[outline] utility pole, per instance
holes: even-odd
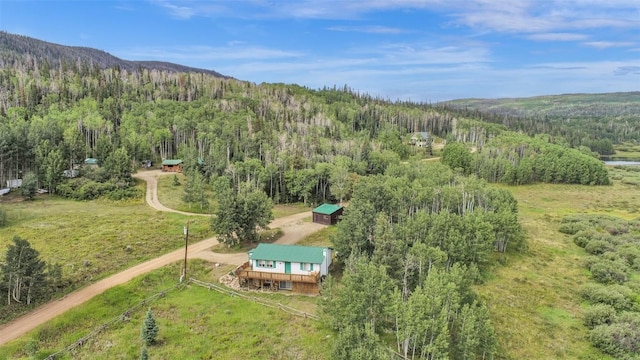
[[[183,273],[181,279],[186,280],[187,274],[187,260],[188,240],[188,231],[189,223],[188,221],[184,227],[185,245],[184,262],[184,266]]]

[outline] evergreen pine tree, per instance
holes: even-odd
[[[159,330],[154,317],[152,313],[151,308],[149,308],[146,315],[143,326],[141,330],[141,338],[146,346],[150,345],[154,343]]]
[[[140,356],[140,360],[148,360],[149,357],[148,352],[146,345],[142,348]]]

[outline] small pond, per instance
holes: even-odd
[[[618,160],[612,160],[608,161],[603,161],[605,165],[610,166],[640,166],[640,161],[632,161],[624,160],[626,161]]]

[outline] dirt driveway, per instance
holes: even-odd
[[[37,308],[33,311],[0,327],[0,346],[23,335],[29,331],[74,307],[83,303],[113,287],[127,282],[135,277],[183,259],[184,255],[184,249],[179,249],[135,266],[97,282],[70,294],[61,299],[52,301]],[[310,211],[276,219],[270,224],[271,228],[281,227],[284,234],[276,243],[287,244],[292,244],[323,228],[325,226],[304,220],[312,215]],[[223,254],[211,252],[210,248],[218,243],[217,238],[213,237],[188,246],[188,258],[198,258],[220,263],[238,265],[248,260],[245,253],[236,254]],[[158,170],[137,173],[133,176],[147,182],[146,202],[153,208],[158,210],[196,216],[208,216],[201,214],[195,214],[178,211],[165,207],[158,201],[157,190],[157,177],[166,174]]]

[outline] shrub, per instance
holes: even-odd
[[[143,195],[142,194],[142,193],[139,189],[131,187],[132,188],[118,188],[112,191],[110,191],[107,195],[108,198],[112,200],[120,200],[137,198]]]
[[[565,222],[560,225],[559,230],[562,233],[572,235],[585,230],[587,229],[588,225],[587,223],[579,222]]]
[[[640,353],[640,314],[634,313],[623,313],[618,318],[616,322],[610,325],[598,325],[590,332],[590,338],[593,344],[604,352],[618,358],[637,358]]]
[[[616,311],[611,305],[605,304],[597,304],[590,306],[585,310],[584,317],[584,323],[588,328],[592,329],[596,326],[605,324],[607,325],[611,324],[614,320],[616,315]]]
[[[605,253],[605,252],[614,250],[613,246],[608,242],[603,240],[595,239],[593,239],[588,242],[585,247],[584,247],[587,252],[594,255],[597,255]]]
[[[628,268],[626,264],[621,262],[612,261],[606,260],[600,260],[593,263],[589,268],[592,274],[593,279],[600,283],[607,284],[616,283],[621,284],[627,281],[628,275],[627,277]]]
[[[578,232],[574,236],[573,240],[576,245],[580,247],[584,248],[588,242],[592,240],[596,235],[599,235],[593,230],[582,230]]]
[[[620,257],[626,261],[628,265],[632,267],[635,270],[640,270],[640,267],[638,267],[640,258],[640,247],[636,244],[628,243],[620,246],[616,249]]]
[[[98,182],[85,178],[75,178],[65,183],[59,184],[56,190],[61,196],[78,200],[92,200],[106,195],[109,199],[116,200],[121,200],[127,198],[134,198],[139,197],[141,193],[138,189],[132,187],[120,186],[118,184],[111,182]]]
[[[611,305],[613,307],[617,310],[628,310],[632,307],[634,295],[633,291],[626,286],[620,285],[587,284],[582,288],[581,293],[583,298],[595,304],[599,303]]]

